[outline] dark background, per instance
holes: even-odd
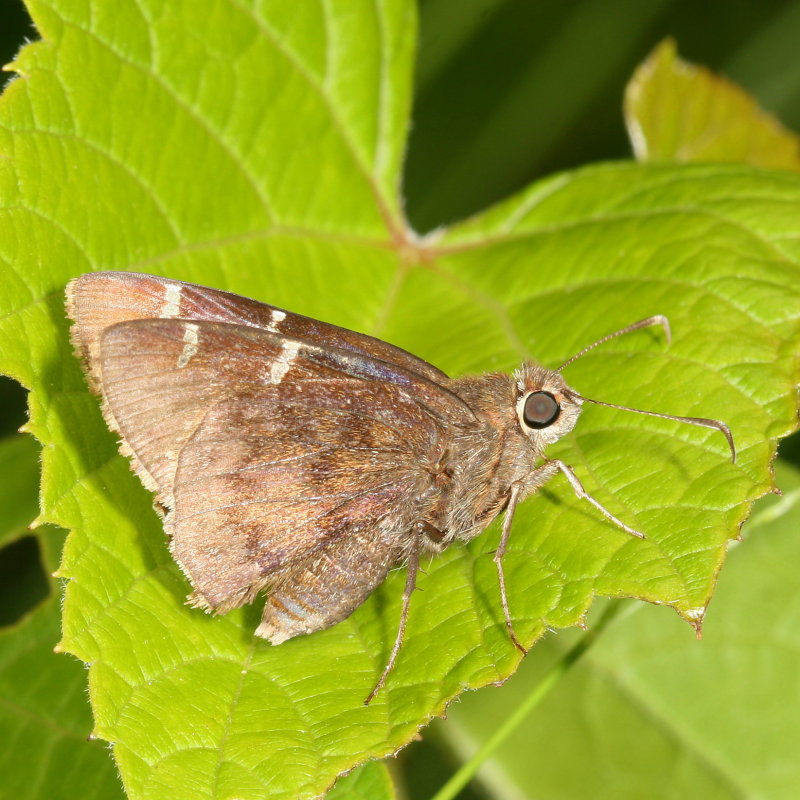
[[[710,67],[739,83],[789,127],[800,131],[800,0],[570,0],[423,0],[420,4],[420,39],[413,120],[405,177],[407,215],[420,233],[467,216],[545,175],[598,161],[631,158],[623,123],[622,102],[624,87],[634,69],[666,35],[675,38],[681,57]],[[0,625],[11,623],[48,592],[34,537],[27,537],[0,551]],[[449,755],[429,739],[407,748],[396,767],[403,771],[409,797],[430,796],[450,775]],[[38,38],[20,0],[0,0],[0,63],[7,64],[25,40]],[[26,418],[24,390],[16,383],[0,376],[0,435],[11,435]],[[800,465],[800,445],[796,436],[783,443],[781,455]],[[466,800],[479,797],[477,788],[460,794]]]

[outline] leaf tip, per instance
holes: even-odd
[[[702,638],[702,627],[707,607],[708,606],[702,606],[688,609],[681,614],[686,620],[695,630],[696,636],[698,640]]]

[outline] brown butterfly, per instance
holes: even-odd
[[[511,639],[523,653],[510,616],[502,563],[517,503],[561,471],[577,494],[625,532],[642,537],[588,495],[568,464],[544,456],[545,448],[573,430],[584,401],[720,430],[736,458],[730,429],[720,421],[640,411],[584,398],[565,384],[560,371],[592,348],[615,337],[651,325],[669,326],[664,316],[652,316],[600,339],[554,370],[526,362],[512,375],[497,373],[453,379],[426,362],[386,342],[226,292],[145,274],[105,272],[83,275],[68,284],[67,301],[74,343],[85,365],[92,389],[102,397],[104,415],[145,486],[155,494],[174,557],[194,587],[190,602],[220,614],[249,602],[263,589],[268,595],[257,634],[276,645],[297,635],[328,628],[350,615],[397,564],[408,564],[399,629],[388,661],[366,703],[381,689],[400,651],[420,557],[477,536],[501,511],[506,510],[496,561],[504,619]]]

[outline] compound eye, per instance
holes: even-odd
[[[550,425],[556,420],[560,413],[560,407],[554,396],[547,392],[543,391],[538,391],[530,394],[525,401],[523,411],[523,420],[528,427],[538,429],[544,428]]]

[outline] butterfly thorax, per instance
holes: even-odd
[[[498,373],[452,380],[449,388],[468,404],[476,416],[470,425],[459,425],[453,432],[444,467],[450,479],[443,488],[438,506],[429,519],[430,523],[445,533],[443,546],[456,539],[466,540],[478,535],[505,506],[512,482],[522,479],[533,469],[540,454],[519,429],[514,408],[516,392],[514,380],[510,375]]]

